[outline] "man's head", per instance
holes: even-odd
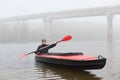
[[[42,39],[42,45],[46,45],[47,40],[46,39]]]

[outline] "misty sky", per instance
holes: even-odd
[[[120,0],[0,0],[0,18],[4,18],[4,17],[11,17],[11,16],[20,16],[20,15],[27,15],[27,14],[36,14],[36,13],[47,13],[47,12],[55,12],[55,11],[72,10],[72,9],[95,8],[95,7],[104,7],[104,6],[117,6],[117,5],[120,5]],[[105,30],[104,28],[107,28],[107,25],[106,25],[107,24],[107,19],[106,16],[90,16],[90,17],[79,17],[79,18],[72,18],[72,19],[63,19],[63,20],[61,19],[62,21],[66,22],[62,24],[70,24],[71,22],[73,22],[73,24],[71,24],[72,26],[70,27],[70,25],[61,25],[60,28],[61,28],[61,26],[63,26],[64,27],[65,26],[66,28],[69,28],[69,30],[73,30],[73,27],[75,25],[75,22],[77,24],[76,26],[76,30],[75,31],[79,29],[83,29],[84,31],[83,32],[85,32],[86,31],[86,29],[84,30],[84,28],[85,26],[87,26],[87,25],[84,25],[84,24],[86,24],[86,23],[84,23],[85,22],[92,24],[92,23],[97,24],[97,25],[94,25],[94,27],[92,29],[96,29],[96,31],[100,29],[97,29],[97,25],[99,26],[99,28],[103,28],[101,29],[101,33],[104,33],[102,31],[107,32],[107,30],[106,31],[104,31]],[[119,30],[120,30],[120,23],[119,22],[120,21],[120,15],[115,15],[113,19],[113,31],[114,31],[114,34],[116,38],[115,39],[118,39],[117,37],[119,37],[120,31]],[[56,23],[53,23],[53,26],[55,30],[56,26],[59,26],[59,24],[56,25],[57,22]],[[29,26],[29,28],[37,29],[37,28],[35,28],[35,25],[36,23],[33,25],[33,27],[32,26]],[[90,25],[88,25],[87,30],[90,30],[91,29]],[[29,20],[28,20],[28,23],[29,25],[32,25],[29,23]],[[81,25],[77,23],[81,23]],[[38,21],[38,24],[39,24],[39,21]],[[84,27],[81,27],[83,25]],[[87,37],[90,36],[88,35]],[[34,23],[34,21],[32,21]],[[83,22],[84,24],[82,24]],[[99,25],[101,25],[100,27]],[[103,27],[102,25],[104,25]],[[55,25],[55,28],[54,25]],[[2,28],[2,25],[1,28]],[[83,33],[86,34],[86,33]],[[67,22],[67,21],[69,21]],[[42,22],[42,23],[44,23]],[[67,26],[69,26],[67,27]],[[63,30],[61,29],[61,30]],[[91,32],[93,32],[91,31]],[[98,32],[98,33],[100,33]],[[92,35],[92,36],[94,36]],[[82,32],[82,31],[81,31]],[[96,32],[97,33],[97,32]],[[119,39],[120,39],[120,38]]]
[[[60,11],[65,10],[78,9],[87,8],[96,7],[111,6],[120,5],[120,0],[0,0],[0,18],[5,17],[15,16],[20,15],[28,14],[37,13],[42,13],[47,12]]]

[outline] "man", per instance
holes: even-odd
[[[43,38],[42,43],[40,46],[39,45],[36,52],[34,53],[38,54],[43,53],[48,53],[50,51],[48,50],[56,46],[57,43],[52,43],[54,44],[48,45],[46,42],[48,41],[44,39]]]

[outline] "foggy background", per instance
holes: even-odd
[[[78,41],[107,41],[107,20],[105,16],[92,16],[90,17],[82,17],[74,18],[62,19],[54,20],[51,27],[47,29],[44,27],[44,23],[42,19],[32,19],[23,21],[4,22],[0,22],[0,42],[28,42],[39,41],[43,38],[46,38],[52,40],[58,40],[65,35],[69,34],[73,36],[73,40]],[[92,1],[86,0],[82,1],[80,0],[78,1],[70,0],[30,0],[0,0],[0,18],[4,18],[7,17],[24,15],[31,14],[41,13],[50,12],[67,10],[78,9],[88,8],[97,7],[111,6],[120,5],[120,1],[118,0],[104,0],[100,1],[96,0],[90,0]],[[119,24],[120,19],[120,15],[115,15],[113,21],[113,36],[114,41],[120,41],[120,22]]]

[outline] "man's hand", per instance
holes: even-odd
[[[56,42],[52,44],[57,44],[57,42]]]

